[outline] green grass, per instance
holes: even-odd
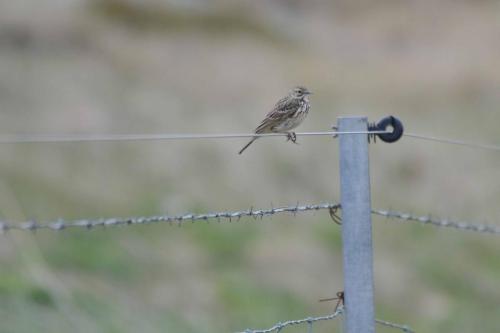
[[[44,255],[50,267],[58,271],[63,271],[65,270],[90,274],[95,274],[104,278],[111,278],[116,281],[133,280],[140,277],[142,273],[142,269],[128,252],[119,242],[120,237],[116,235],[116,231],[101,230],[85,231],[70,231],[63,235],[55,235],[58,241],[51,241],[44,245]]]
[[[190,235],[203,252],[209,254],[211,262],[206,264],[215,269],[238,269],[243,262],[242,261],[246,248],[258,235],[258,229],[251,223],[246,223],[242,221],[232,223],[224,222],[220,224],[213,221],[208,224],[201,222],[197,222],[195,226],[190,227],[186,226]]]
[[[232,273],[230,274],[224,274],[219,281],[217,289],[219,298],[224,306],[226,313],[231,313],[230,320],[233,324],[232,330],[241,330],[245,328],[259,326],[271,326],[285,318],[298,318],[304,316],[308,309],[301,299],[293,295],[290,291],[277,288],[266,287],[240,273]]]
[[[53,296],[49,290],[36,284],[37,283],[32,282],[26,277],[21,275],[11,267],[11,271],[4,271],[0,277],[0,302],[5,304],[17,298],[29,303],[43,307],[54,308],[55,304]]]

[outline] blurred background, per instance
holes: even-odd
[[[86,134],[229,133],[252,131],[277,100],[299,83],[313,91],[311,112],[299,131],[327,131],[340,115],[367,115],[372,122],[392,113],[401,119],[409,132],[488,143],[499,143],[500,63],[500,3],[496,1],[357,1],[101,0],[4,0],[0,2],[0,134]],[[331,313],[335,304],[317,303],[343,289],[340,228],[331,221],[326,211],[228,223],[136,226],[106,229],[26,232],[12,231],[0,237],[0,332],[228,332],[267,327],[281,321]],[[247,139],[221,140],[0,145],[0,218],[10,222],[168,214],[257,208],[339,201],[338,142],[326,137],[300,137],[300,145],[285,143],[284,137],[259,140],[242,155],[236,155]],[[374,216],[376,317],[409,325],[419,332],[500,332],[499,237],[388,221]],[[371,144],[372,206],[479,222],[500,223],[500,155],[496,153],[404,138],[396,144]],[[341,331],[341,320],[314,325],[315,332]],[[304,326],[286,332],[303,332]],[[378,326],[378,332],[392,331]]]

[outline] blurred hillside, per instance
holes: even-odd
[[[276,100],[298,83],[313,90],[311,113],[299,130],[328,130],[339,115],[365,114],[373,121],[391,113],[402,119],[408,132],[499,144],[500,64],[500,4],[496,1],[356,1],[102,0],[35,0],[0,1],[0,134],[222,133],[247,132],[255,127]],[[342,266],[339,228],[323,213],[226,224],[192,225],[176,228],[165,225],[128,227],[103,230],[25,233],[12,232],[0,237],[0,332],[230,332],[252,327],[267,327],[279,321],[332,312],[331,305],[316,302],[342,289]],[[236,153],[246,140],[207,141],[0,145],[0,218],[9,221],[46,220],[231,210],[339,200],[337,142],[324,138],[300,138],[300,145],[285,143],[283,138],[260,140],[241,156]],[[500,332],[498,239],[489,236],[374,220],[376,304],[377,317],[410,325],[418,332]],[[408,139],[392,145],[371,145],[372,206],[500,224],[499,154]],[[315,325],[316,332],[340,330],[340,322]]]

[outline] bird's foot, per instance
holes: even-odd
[[[288,132],[287,135],[287,141],[291,141],[296,144],[299,144],[295,141],[297,141],[297,137],[295,132]]]

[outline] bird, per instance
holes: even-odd
[[[310,107],[308,96],[312,94],[305,86],[297,86],[289,91],[288,95],[278,101],[270,112],[266,116],[255,130],[255,134],[274,133],[287,133],[287,141],[291,140],[294,143],[296,143],[296,134],[290,131],[302,123],[309,111]],[[256,136],[238,152],[241,154],[256,140],[260,137]]]

